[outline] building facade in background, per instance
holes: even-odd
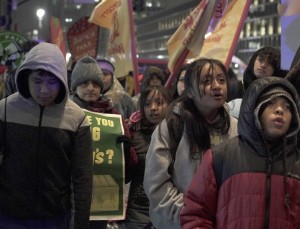
[[[165,62],[168,58],[166,43],[170,37],[176,30],[188,14],[198,5],[199,1],[191,0],[132,0],[134,9],[135,29],[137,52],[139,58],[146,59],[163,59]],[[91,0],[53,0],[49,1],[31,0],[0,0],[0,16],[11,19],[9,26],[7,24],[0,26],[0,32],[5,31],[8,27],[12,31],[18,32],[29,38],[34,38],[34,31],[38,30],[38,38],[42,40],[47,40],[50,16],[54,16],[60,18],[65,34],[69,27],[81,17],[90,16],[93,9],[98,2]],[[246,20],[234,55],[246,63],[256,50],[264,46],[271,46],[276,48],[280,48],[280,37],[281,31],[280,18],[277,12],[277,1],[273,0],[253,0]],[[99,44],[99,48],[100,56],[104,56],[105,46],[108,38],[107,33],[104,29],[100,29]],[[46,11],[40,29],[36,13],[37,7],[44,7]]]

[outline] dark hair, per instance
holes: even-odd
[[[39,42],[34,40],[28,40],[30,41],[26,41],[22,46],[22,50],[24,53],[28,52],[34,47],[39,44]]]
[[[162,82],[162,85],[164,85],[166,80],[166,76],[163,70],[155,66],[148,66],[144,72],[143,73],[143,77],[141,83],[140,90],[141,92],[146,89],[149,85],[151,79],[155,76]]]
[[[179,97],[177,87],[177,85],[179,81],[179,79],[183,71],[186,71],[188,66],[187,64],[186,64],[182,66],[179,71],[176,75],[174,79],[174,81],[172,85],[171,90],[172,97],[173,99],[177,99]]]
[[[238,80],[237,76],[231,68],[228,69],[227,87],[227,102],[228,102],[237,98],[242,98],[244,93],[242,82],[239,80]]]
[[[170,149],[172,160],[172,162],[169,169],[171,169],[175,160],[176,151],[184,130],[186,131],[188,142],[189,140],[190,151],[189,155],[190,159],[201,158],[203,152],[204,152],[211,147],[210,134],[211,130],[217,129],[222,133],[227,133],[230,127],[230,118],[228,113],[223,106],[219,110],[220,120],[217,125],[208,123],[201,113],[200,113],[195,105],[194,100],[188,96],[188,91],[192,88],[196,81],[197,85],[199,85],[201,72],[206,63],[210,65],[210,70],[211,68],[214,72],[215,66],[219,66],[227,78],[227,71],[224,65],[219,60],[206,58],[201,58],[191,63],[187,69],[184,80],[186,89],[181,96],[170,104],[166,111],[166,119],[170,140]]]
[[[170,104],[172,100],[171,95],[168,89],[163,86],[159,85],[154,85],[156,86],[150,86],[146,88],[146,89],[142,91],[140,96],[138,102],[140,109],[140,111],[143,117],[145,117],[145,114],[144,109],[147,99],[148,95],[152,92],[155,91],[155,94],[158,94],[162,96],[164,100],[167,104]]]
[[[243,75],[244,89],[245,91],[253,81],[257,79],[254,73],[254,67],[255,61],[258,56],[265,59],[267,63],[268,63],[273,67],[274,71],[273,76],[284,77],[286,73],[283,72],[280,67],[280,60],[281,56],[280,54],[280,50],[276,49],[272,47],[263,47],[255,52],[251,57],[248,65],[247,66]]]

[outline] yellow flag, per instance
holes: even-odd
[[[114,64],[115,68],[115,76],[118,78],[123,76],[127,76],[129,72],[134,70],[132,49],[131,46],[134,40],[134,33],[131,28],[131,21],[129,16],[130,12],[129,4],[129,0],[102,0],[94,9],[91,16],[90,15],[89,21],[100,26],[110,29],[109,41],[107,51],[107,58]]]
[[[204,57],[218,59],[224,63],[228,68],[235,50],[238,39],[250,6],[252,0],[231,0],[226,9],[224,15],[221,19],[217,25],[215,29],[209,37],[205,39],[200,55],[196,58]]]
[[[113,18],[115,13],[120,6],[121,5],[121,1],[119,0],[102,0],[94,9],[89,19],[89,22],[96,24],[105,28],[106,28],[110,29],[112,26]]]
[[[212,17],[217,4],[218,0],[202,0],[198,5],[184,21],[176,31],[167,42],[167,47],[169,56],[169,60],[168,67],[172,73],[177,62],[185,50],[187,49],[190,51],[188,57],[196,57],[200,53],[204,39],[205,34],[208,29],[209,23]]]

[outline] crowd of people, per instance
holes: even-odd
[[[289,72],[280,68],[280,50],[265,46],[253,54],[241,80],[219,60],[211,58],[199,58],[183,66],[174,78],[172,88],[163,87],[169,76],[161,69],[152,65],[144,71],[139,93],[133,97],[126,92],[115,74],[115,67],[109,60],[83,56],[68,71],[64,56],[56,45],[43,42],[29,45],[20,66],[6,74],[3,97],[0,101],[0,228],[87,229],[109,228],[111,222],[107,220],[91,220],[90,215],[93,185],[93,157],[91,128],[85,110],[103,114],[120,114],[124,131],[113,144],[121,144],[124,153],[125,175],[124,181],[129,187],[125,218],[116,225],[120,228],[128,229],[225,228],[288,228],[295,229],[300,228],[300,154],[299,147],[300,113],[299,87],[300,62],[295,64]]]

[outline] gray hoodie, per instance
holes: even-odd
[[[17,92],[0,101],[0,156],[4,159],[0,163],[0,212],[16,219],[49,219],[69,214],[72,208],[71,197],[74,196],[75,228],[88,228],[89,222],[89,213],[92,190],[92,149],[91,136],[87,119],[82,109],[68,98],[67,73],[64,56],[56,45],[47,43],[42,43],[32,48],[25,60],[16,73]],[[45,107],[40,106],[31,96],[28,86],[28,70],[35,70],[41,69],[51,72],[62,82],[62,87],[54,103]]]

